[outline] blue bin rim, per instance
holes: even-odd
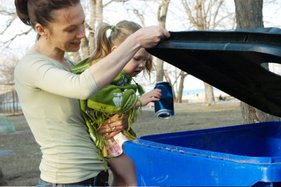
[[[171,152],[181,154],[187,154],[191,156],[199,157],[203,157],[221,160],[241,163],[254,164],[265,164],[265,165],[274,163],[279,164],[281,163],[281,156],[264,157],[262,156],[246,156],[235,154],[218,152],[216,151],[212,151],[193,148],[184,147],[180,147],[166,144],[155,142],[144,139],[145,138],[155,137],[163,135],[170,135],[186,133],[187,132],[191,134],[208,133],[212,133],[208,130],[215,130],[215,132],[235,130],[244,129],[248,128],[254,125],[258,126],[271,125],[281,125],[281,123],[277,121],[270,121],[268,122],[255,123],[249,124],[235,125],[223,127],[217,127],[205,129],[193,130],[178,132],[174,132],[158,134],[146,135],[138,137],[137,139],[133,141],[134,143],[151,148],[155,149],[159,149],[163,151]]]

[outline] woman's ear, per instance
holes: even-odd
[[[44,37],[48,37],[48,35],[45,28],[39,23],[36,23],[34,29],[35,27],[35,30],[39,35]]]

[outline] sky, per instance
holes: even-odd
[[[119,21],[123,19],[128,19],[133,21],[140,22],[138,17],[137,17],[132,13],[132,9],[137,9],[140,13],[144,15],[145,19],[145,26],[154,25],[158,24],[155,13],[155,9],[156,11],[158,6],[154,1],[146,1],[134,0],[124,4],[118,3],[114,3],[104,9],[104,21],[111,24],[115,24]],[[177,31],[190,30],[192,29],[187,21],[186,16],[183,9],[179,4],[182,0],[172,0],[169,8],[169,12],[167,18],[166,28],[170,31]],[[279,18],[281,17],[281,2],[277,3],[273,3],[267,4],[265,3],[263,11],[265,27],[281,27],[281,23]],[[13,48],[13,52],[17,55],[22,56],[25,52],[34,42],[36,34],[34,32],[26,36],[23,36],[15,42],[11,44],[10,48]],[[20,33],[25,30],[30,29],[17,19],[15,23],[11,25],[8,31],[1,35],[0,36],[0,41],[4,41],[11,37],[16,33]],[[188,75],[185,80],[185,89],[190,90],[199,89],[203,89],[203,82],[200,80],[190,75]],[[12,10],[14,9],[13,4],[14,1],[8,0],[0,0],[0,6],[6,5]],[[234,0],[226,0],[227,4],[227,8],[230,12],[234,12]],[[0,15],[0,30],[2,27],[2,25],[6,24],[6,17]],[[150,80],[146,77],[140,76],[136,79],[145,82],[153,82],[153,80]],[[226,29],[228,30],[231,29],[231,25],[227,25],[227,21],[225,24],[225,28],[220,28],[221,30]],[[166,63],[166,67],[171,70],[175,68]],[[0,51],[3,51],[3,49],[0,45]],[[85,6],[85,12],[88,6]],[[105,3],[107,0],[104,0]],[[153,85],[150,85],[151,88]]]

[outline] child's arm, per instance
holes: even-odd
[[[150,102],[157,101],[159,101],[161,97],[161,90],[159,89],[154,89],[146,93],[141,96],[136,104],[136,107],[141,107],[146,105]]]

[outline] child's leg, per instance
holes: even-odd
[[[120,156],[112,158],[109,159],[108,162],[110,168],[114,176],[112,186],[137,186],[136,182],[136,178],[135,169],[134,165],[131,159],[125,154],[121,154]]]

